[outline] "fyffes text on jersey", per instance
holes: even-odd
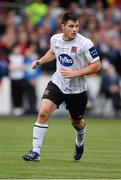
[[[64,66],[72,66],[74,62],[73,61],[73,60],[69,55],[65,54],[61,54],[61,56],[60,54],[58,58],[60,63]]]

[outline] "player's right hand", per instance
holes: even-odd
[[[39,65],[38,61],[36,60],[32,62],[32,69],[34,69],[38,67]]]

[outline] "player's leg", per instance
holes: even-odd
[[[85,127],[86,129],[86,123],[84,119],[79,120],[75,120],[71,118],[70,119],[71,123],[74,128],[75,128],[76,132],[76,138],[75,142],[77,146],[82,146],[84,142],[84,135],[86,131]]]
[[[48,128],[48,124],[47,123],[48,119],[51,114],[56,108],[57,107],[56,104],[51,101],[47,99],[42,99],[40,109],[38,115],[37,120],[33,128],[33,139],[32,143],[33,147],[31,151],[24,155],[23,158],[26,161],[39,161],[40,157],[40,151],[42,146],[43,140]]]
[[[87,93],[85,92],[82,93],[69,96],[68,97],[66,102],[67,106],[68,111],[69,109],[70,117],[70,121],[73,127],[75,128],[76,132],[75,147],[75,151],[74,156],[75,160],[79,160],[81,157],[83,153],[84,149],[84,137],[86,130],[86,126],[85,126],[86,124],[83,118],[83,117],[85,110],[87,102]]]
[[[38,115],[37,120],[34,126],[33,131],[33,151],[38,152],[36,153],[40,154],[40,149],[42,145],[43,140],[48,128],[48,119],[52,113],[57,107],[57,105],[50,100],[48,99],[42,99],[39,112]]]
[[[37,160],[39,160],[40,154],[40,148],[41,150],[43,140],[48,128],[48,122],[47,124],[48,119],[54,110],[61,104],[63,100],[62,99],[61,94],[59,94],[59,92],[57,88],[53,83],[49,83],[45,91],[41,101],[40,108],[36,122],[33,129],[33,148],[30,152],[23,156],[23,159],[28,161],[32,160],[32,161],[36,159]]]
[[[79,120],[75,120],[71,118],[70,119],[71,123],[75,129],[76,131],[75,147],[74,158],[75,160],[79,160],[82,156],[84,151],[84,138],[86,131],[86,126],[85,126],[86,124],[84,120],[84,119]]]

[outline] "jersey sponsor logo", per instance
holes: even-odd
[[[60,63],[64,66],[72,66],[74,62],[73,61],[73,60],[69,55],[65,54],[61,54],[61,56],[60,54],[58,58]]]
[[[99,56],[97,51],[95,47],[93,45],[93,47],[89,49],[89,51],[93,59]]]

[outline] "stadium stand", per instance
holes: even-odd
[[[89,93],[89,107],[91,114],[101,116],[102,112],[100,97],[103,97],[104,101],[102,104],[108,100],[104,96],[104,91],[102,91],[101,84],[103,80],[107,66],[110,68],[108,65],[112,65],[116,71],[115,72],[119,79],[119,94],[121,94],[121,1],[115,0],[103,0],[105,1],[98,0],[92,1],[80,0],[70,1],[68,0],[65,4],[65,1],[53,0],[44,0],[46,1],[38,0],[33,1],[31,0],[23,0],[25,1],[17,0],[12,1],[5,0],[7,1],[0,1],[0,73],[0,96],[6,98],[0,102],[0,107],[2,107],[2,103],[8,101],[8,111],[6,105],[6,111],[2,114],[8,114],[12,108],[12,99],[10,95],[11,91],[10,84],[8,88],[7,96],[2,96],[4,93],[3,88],[5,82],[6,85],[6,77],[9,82],[10,78],[10,73],[9,69],[10,61],[9,57],[12,52],[15,45],[20,47],[20,53],[26,60],[26,52],[30,47],[30,45],[34,45],[37,56],[41,57],[49,48],[49,40],[52,34],[60,32],[60,27],[61,17],[64,12],[69,11],[73,11],[79,14],[80,18],[80,27],[79,32],[89,38],[93,41],[98,51],[101,58],[102,64],[102,69],[99,73],[87,78],[88,78],[88,85],[91,93]],[[54,61],[46,65],[42,65],[40,78],[45,78],[46,75],[47,78],[55,71],[55,63]],[[36,92],[36,97],[40,96],[38,90],[38,82],[41,84],[37,77],[35,80]],[[111,111],[115,111],[113,114],[117,115],[117,110],[114,106]],[[112,98],[109,97],[111,105],[113,103]],[[121,108],[119,108],[118,112],[120,115]],[[23,105],[26,109],[25,101]],[[98,101],[100,101],[99,105],[97,107]],[[3,111],[1,109],[0,113],[1,115]]]

